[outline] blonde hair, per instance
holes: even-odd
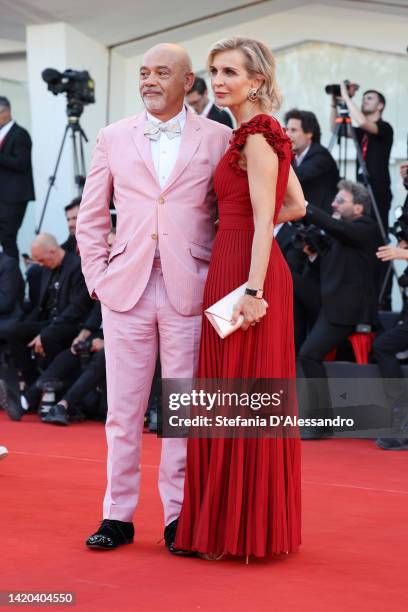
[[[212,46],[209,52],[208,63],[209,67],[212,63],[214,58],[218,53],[236,49],[241,50],[245,57],[245,67],[250,77],[259,76],[265,79],[257,91],[257,98],[263,111],[275,111],[281,106],[282,98],[276,79],[275,70],[275,59],[271,51],[267,45],[259,41],[252,39],[238,36],[220,40]]]

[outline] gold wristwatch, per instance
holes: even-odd
[[[257,299],[263,299],[263,289],[254,289],[246,288],[245,290],[245,294],[256,298]]]

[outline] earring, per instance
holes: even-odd
[[[258,91],[254,88],[253,88],[248,91],[247,97],[249,101],[254,102],[257,100],[258,96]]]

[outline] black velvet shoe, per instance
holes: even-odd
[[[134,534],[134,527],[132,522],[124,522],[116,520],[104,519],[101,524],[97,532],[95,533],[87,539],[86,544],[89,548],[106,550],[113,549],[125,544],[130,544],[133,542]]]
[[[165,527],[164,534],[165,545],[171,554],[181,556],[196,556],[196,552],[186,550],[178,549],[174,547],[174,541],[175,541],[178,522],[178,519],[176,519]]]
[[[52,424],[65,426],[69,424],[69,421],[67,409],[61,404],[56,404],[50,408],[48,412],[42,418],[42,422]]]

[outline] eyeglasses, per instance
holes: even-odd
[[[336,196],[333,201],[339,204],[349,203],[353,203],[352,200],[348,200],[344,198],[341,196]]]

